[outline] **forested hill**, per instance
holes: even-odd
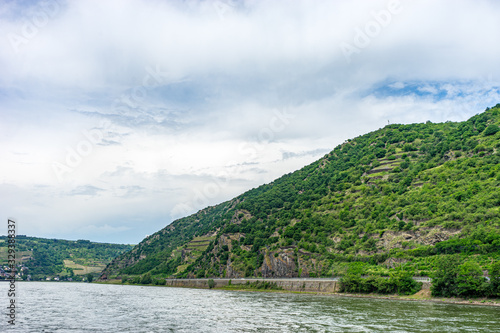
[[[98,277],[102,271],[111,260],[123,253],[132,249],[133,245],[112,244],[91,242],[87,240],[80,240],[76,241],[57,239],[47,239],[43,238],[29,237],[22,235],[17,235],[15,244],[16,246],[15,260],[19,274],[18,277],[27,280],[53,279],[62,280],[80,281],[89,274],[93,276]],[[10,272],[7,267],[9,257],[8,246],[9,237],[4,236],[0,236],[0,279],[6,279],[5,274]]]
[[[395,267],[401,267],[415,275],[431,275],[439,258],[458,253],[459,262],[471,261],[475,268],[487,271],[500,257],[500,132],[500,103],[496,106],[463,122],[427,123],[404,125],[390,125],[376,131],[348,140],[314,163],[216,206],[206,208],[193,215],[178,220],[145,239],[132,250],[118,257],[105,270],[101,278],[127,277],[143,275],[162,277],[240,277],[251,276],[282,277],[343,275],[351,267],[356,267],[362,274],[385,275]]]

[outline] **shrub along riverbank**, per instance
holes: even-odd
[[[442,256],[436,261],[436,269],[432,277],[431,294],[436,297],[450,297],[471,298],[486,297],[495,298],[500,297],[500,260],[492,263],[489,270],[488,278],[484,277],[484,273],[478,263],[473,261],[469,260],[458,254]],[[359,263],[353,263],[348,268],[346,273],[340,280],[340,291],[348,293],[369,293],[388,294],[411,295],[421,290],[422,284],[414,280],[412,270],[405,270],[405,266],[401,266],[391,272],[389,276],[372,275],[362,276],[364,269]]]
[[[355,293],[369,293],[390,294],[409,295],[414,294],[422,289],[422,283],[414,280],[412,273],[401,269],[396,270],[390,277],[374,276],[370,276],[363,278],[358,270],[350,269],[345,276],[340,279],[340,292]]]
[[[456,297],[500,297],[500,261],[494,262],[489,271],[489,282],[484,276],[480,266],[475,261],[463,261],[458,254],[444,257],[438,263],[438,268],[433,278],[431,290],[433,296]]]

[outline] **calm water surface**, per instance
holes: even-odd
[[[15,328],[7,324],[7,318],[3,310],[0,332],[163,332],[398,332],[500,332],[500,308],[477,306],[440,304],[293,294],[259,293],[171,288],[70,283],[17,282],[18,293],[17,297],[18,309]],[[4,310],[8,304],[7,283],[0,283],[0,306]]]

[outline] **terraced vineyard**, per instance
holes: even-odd
[[[106,265],[103,263],[89,263],[88,265],[76,264],[74,261],[70,260],[63,260],[64,264],[64,267],[67,268],[71,269],[75,276],[76,275],[85,275],[89,273],[100,273],[104,269]]]
[[[207,236],[203,237],[196,237],[188,243],[181,247],[179,247],[172,252],[172,258],[179,260],[180,257],[181,264],[177,268],[177,273],[181,272],[198,259],[208,247],[211,241],[212,241],[216,238],[213,236]]]

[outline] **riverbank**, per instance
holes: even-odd
[[[422,290],[413,295],[406,296],[396,295],[366,294],[354,294],[340,293],[330,294],[333,296],[353,297],[358,298],[384,299],[387,300],[408,301],[423,302],[427,302],[448,304],[467,305],[472,305],[489,306],[500,307],[500,299],[495,299],[481,298],[471,299],[432,297],[430,290]]]
[[[340,297],[376,299],[399,301],[427,302],[448,304],[467,305],[475,305],[500,307],[500,299],[493,299],[483,298],[471,299],[449,298],[442,298],[432,297],[430,290],[423,290],[413,295],[405,296],[394,294],[395,295],[370,294],[358,294],[334,292],[335,293],[321,292],[293,291],[285,290],[268,290],[262,289],[240,288],[237,286],[227,286],[215,288],[212,289],[219,290],[247,292],[266,292],[283,293],[306,294]]]
[[[169,287],[234,291],[254,292],[292,293],[344,297],[363,298],[393,300],[441,303],[463,305],[470,305],[493,306],[500,307],[500,299],[479,298],[471,299],[431,297],[430,283],[424,283],[422,290],[413,295],[406,296],[396,295],[368,294],[364,294],[342,293],[338,292],[339,284],[338,280],[328,279],[166,279],[166,285],[157,287]],[[251,286],[257,282],[268,282],[272,284],[272,288],[256,288]],[[121,280],[117,280],[100,281],[96,283],[122,285]],[[209,280],[213,280],[213,288],[209,287]]]

